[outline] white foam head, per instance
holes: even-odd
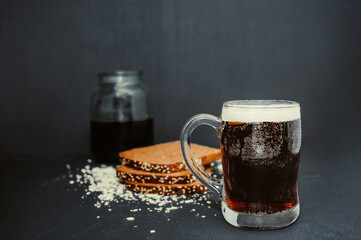
[[[235,100],[223,103],[222,113],[221,117],[222,121],[235,122],[282,122],[295,120],[300,118],[300,105],[296,102],[284,100]]]

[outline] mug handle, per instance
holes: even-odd
[[[221,120],[215,116],[208,114],[198,114],[189,119],[184,126],[181,132],[180,139],[181,150],[183,157],[184,161],[189,169],[193,174],[202,184],[215,193],[222,199],[222,181],[209,175],[203,170],[198,165],[202,163],[196,161],[192,153],[191,148],[191,136],[194,129],[201,125],[205,125],[213,127],[217,131],[217,135],[221,129]]]

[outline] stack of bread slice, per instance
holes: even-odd
[[[124,151],[119,154],[121,160],[122,166],[116,167],[117,175],[125,185],[126,189],[139,193],[148,194],[177,195],[186,195],[196,193],[202,193],[207,190],[192,174],[185,166],[180,149],[180,143],[178,141],[161,144]],[[195,158],[200,165],[209,174],[211,170],[210,163],[220,158],[220,150],[196,144],[192,144],[192,152]]]

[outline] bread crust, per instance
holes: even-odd
[[[116,167],[117,175],[121,180],[131,182],[145,183],[166,184],[188,184],[196,181],[197,180],[189,170],[179,171],[181,172],[167,173],[155,173],[138,170],[123,166]],[[205,168],[205,172],[209,174],[211,171],[211,166],[208,164]]]
[[[138,193],[145,194],[149,194],[172,195],[189,195],[197,193],[203,193],[208,190],[207,189],[207,188],[197,181],[190,184],[157,184],[143,183],[131,182],[125,181],[124,184],[126,189]]]

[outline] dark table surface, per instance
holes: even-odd
[[[329,151],[303,151],[299,175],[299,189],[301,212],[299,219],[292,225],[284,229],[268,231],[249,231],[235,228],[225,222],[221,215],[219,201],[215,195],[208,193],[209,204],[187,204],[182,208],[174,210],[168,213],[155,211],[129,212],[134,208],[148,208],[144,202],[132,202],[111,203],[112,212],[105,208],[97,208],[93,206],[96,201],[95,192],[83,199],[84,189],[69,184],[69,172],[65,164],[70,164],[73,169],[80,169],[87,164],[87,156],[1,156],[0,165],[0,239],[116,239],[361,239],[361,160],[360,155],[347,151],[337,154],[333,154]],[[126,221],[129,216],[135,217],[135,221]],[[149,230],[156,230],[152,234]]]

